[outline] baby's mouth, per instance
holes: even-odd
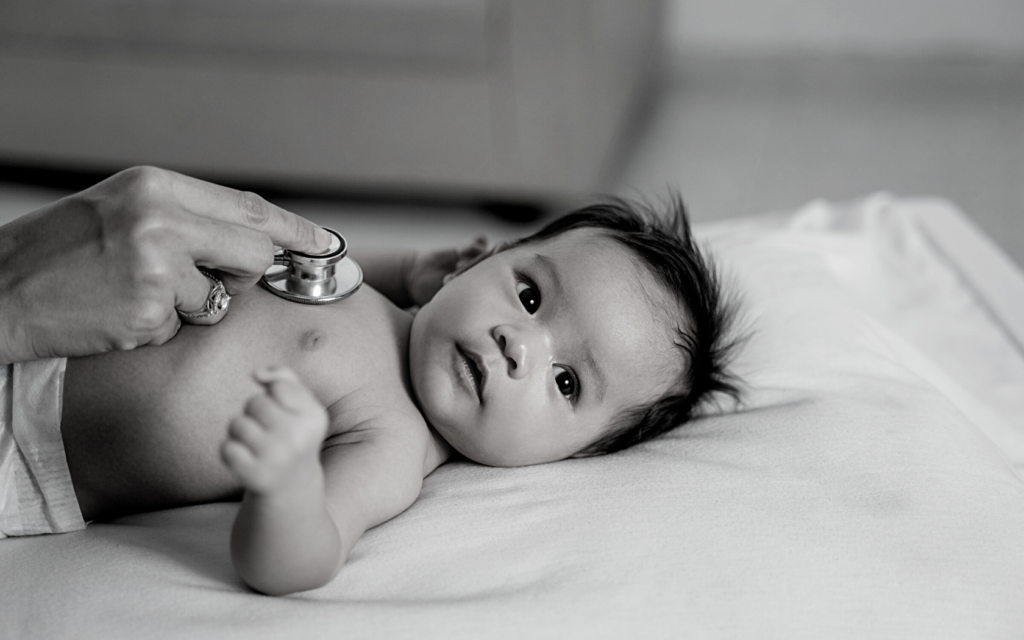
[[[459,353],[463,362],[463,367],[475,391],[479,401],[483,402],[482,392],[483,382],[483,374],[475,358],[471,355],[465,352],[461,347],[457,347]]]

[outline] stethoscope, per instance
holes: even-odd
[[[308,254],[280,248],[275,254],[274,263],[261,278],[260,283],[268,290],[284,299],[305,304],[318,305],[332,303],[352,295],[363,283],[363,274],[357,263],[347,256],[347,243],[344,237],[332,229],[324,228],[333,236],[329,250],[322,254]]]

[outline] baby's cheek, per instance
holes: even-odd
[[[451,381],[442,368],[437,365],[436,361],[426,357],[416,357],[410,359],[410,378],[414,398],[421,412],[431,425],[440,432],[440,428],[453,422],[454,404],[454,395]]]

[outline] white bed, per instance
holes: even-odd
[[[745,300],[752,337],[738,363],[749,389],[745,405],[712,413],[653,442],[613,456],[509,470],[452,463],[427,478],[421,499],[405,514],[365,534],[338,579],[320,590],[282,599],[254,595],[234,576],[227,547],[234,504],[185,508],[92,525],[80,533],[0,541],[0,636],[7,638],[520,638],[724,637],[789,638],[1020,638],[1024,626],[1024,276],[950,204],[937,200],[899,200],[883,194],[840,205],[813,203],[800,211],[717,223],[700,229]]]

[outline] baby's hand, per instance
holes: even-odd
[[[478,236],[473,242],[463,247],[419,253],[408,266],[405,275],[405,288],[414,304],[422,306],[429,302],[445,282],[445,277],[456,272],[470,264],[487,251],[487,239],[483,236]]]
[[[310,479],[310,473],[321,473],[319,453],[327,432],[328,420],[327,412],[291,370],[283,367],[273,367],[255,371],[254,378],[265,387],[265,393],[255,395],[247,402],[243,414],[231,419],[228,430],[228,438],[221,450],[222,459],[248,490],[261,495],[285,491]]]

